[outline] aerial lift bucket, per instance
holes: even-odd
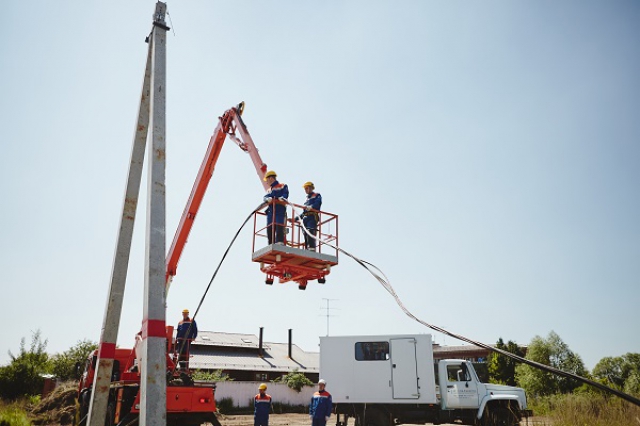
[[[320,284],[324,284],[332,268],[338,264],[338,216],[327,212],[317,211],[319,217],[316,238],[316,251],[306,250],[304,240],[305,231],[301,223],[293,219],[295,212],[303,212],[304,206],[291,204],[284,226],[284,243],[267,244],[269,240],[267,233],[274,230],[266,226],[267,220],[266,213],[257,211],[254,215],[254,232],[252,253],[252,261],[260,264],[261,271],[266,274],[265,284],[272,285],[276,277],[280,283],[297,282],[299,290],[305,290],[308,283],[315,280]]]

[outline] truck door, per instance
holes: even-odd
[[[419,399],[416,354],[416,340],[413,338],[400,338],[398,339],[390,339],[391,373],[393,396],[394,399]]]
[[[467,364],[457,362],[446,365],[446,382],[441,384],[441,392],[445,401],[445,408],[451,409],[460,408],[478,408],[478,395],[477,382],[467,369]],[[443,392],[442,385],[446,385],[446,392]]]

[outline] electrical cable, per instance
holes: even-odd
[[[640,407],[640,399],[584,377],[524,358],[499,348],[494,347],[465,337],[448,331],[440,327],[428,323],[418,318],[406,308],[400,298],[394,290],[385,274],[376,266],[353,255],[345,250],[331,244],[310,233],[301,221],[300,224],[306,234],[316,239],[319,244],[327,245],[351,258],[368,271],[383,287],[395,300],[397,304],[404,313],[412,319],[424,326],[436,331],[454,338],[497,353],[533,367],[548,372],[567,378],[576,380],[613,394],[634,404]],[[295,205],[288,203],[293,208],[295,214]]]
[[[581,376],[571,373],[521,357],[507,351],[468,338],[451,332],[435,325],[425,322],[414,315],[404,304],[391,285],[389,280],[383,272],[378,267],[371,263],[361,259],[345,250],[334,245],[309,232],[301,219],[300,226],[306,234],[315,239],[319,245],[327,245],[351,258],[370,273],[395,300],[400,309],[410,318],[426,327],[451,337],[502,355],[541,370],[567,378],[576,380],[610,393],[636,405],[640,407],[640,399]],[[187,333],[189,335],[191,327],[220,268],[241,231],[253,215],[264,207],[266,203],[262,203],[249,214],[236,233],[224,253],[206,288],[194,314]],[[283,201],[292,207],[292,212],[295,218],[295,205],[287,200]],[[183,342],[182,350],[186,341]]]
[[[189,326],[185,335],[189,336],[194,322],[212,284],[217,275],[219,270],[240,233],[244,227],[254,214],[265,206],[266,203],[262,203],[249,214],[235,234],[223,255],[210,280],[202,296],[194,314],[192,317],[192,321]],[[178,349],[178,354],[181,354],[184,348],[188,343],[188,339],[181,339],[182,343]],[[172,372],[173,373],[177,367],[177,363]]]

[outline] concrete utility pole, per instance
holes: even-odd
[[[148,155],[148,196],[146,242],[145,285],[145,294],[142,333],[141,404],[140,425],[166,425],[166,342],[165,319],[166,229],[165,175],[166,155],[165,125],[166,113],[166,35],[167,27],[165,23],[166,4],[157,2],[154,18],[154,26],[150,42],[152,50],[151,56],[153,72],[151,78],[151,117],[152,145]]]
[[[104,425],[108,415],[111,420],[115,413],[114,401],[109,401],[109,394],[129,259],[150,118],[152,113],[152,148],[149,153],[149,200],[147,218],[145,298],[142,333],[143,345],[142,363],[141,408],[140,425],[166,425],[166,382],[164,286],[165,235],[165,120],[166,36],[167,27],[165,23],[166,4],[158,1],[154,15],[152,35],[149,39],[149,46],[138,116],[133,144],[120,224],[112,268],[109,292],[105,310],[99,346],[98,360],[87,418],[87,425]]]

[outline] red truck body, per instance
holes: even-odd
[[[206,422],[219,426],[219,422],[215,416],[216,407],[214,393],[216,384],[210,383],[197,383],[191,380],[190,375],[175,368],[177,357],[174,353],[172,344],[173,327],[167,326],[167,386],[166,390],[167,400],[167,425],[180,425],[195,426]],[[133,349],[116,348],[114,362],[109,393],[109,400],[105,424],[109,426],[138,424],[140,409],[140,388],[141,378],[136,345]],[[78,424],[82,425],[86,424],[99,350],[95,350],[86,360],[83,373],[80,379],[78,394],[79,411]],[[136,341],[141,342],[138,335]]]

